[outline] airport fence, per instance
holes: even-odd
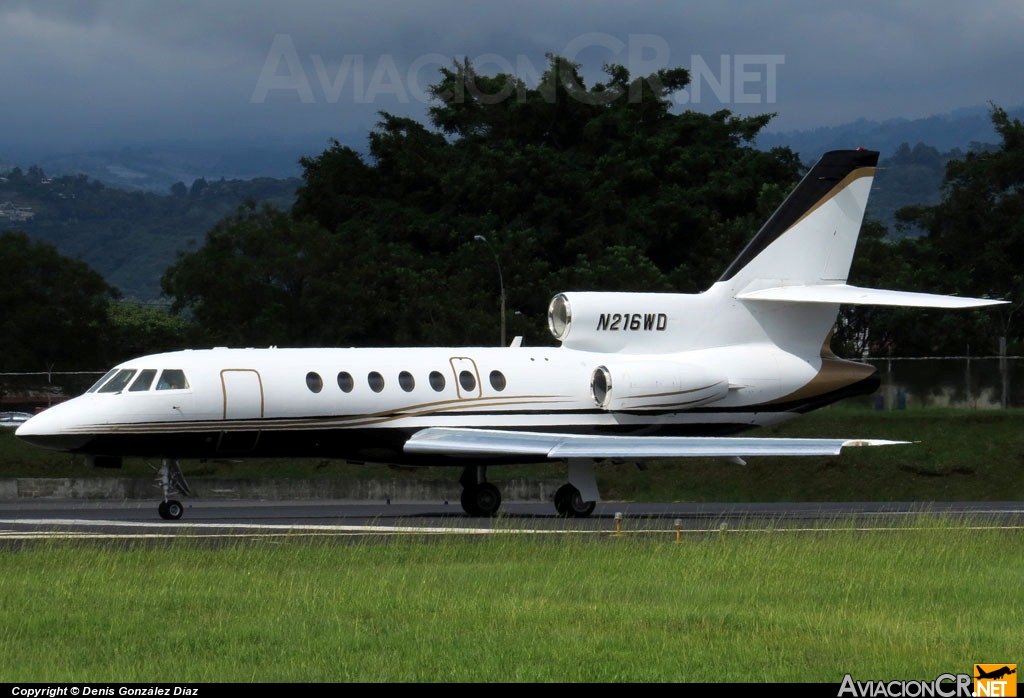
[[[953,407],[971,409],[994,409],[1024,407],[1024,356],[959,356],[955,357],[872,358],[863,360],[877,367],[881,383],[879,390],[873,395],[864,399],[873,409],[909,409],[929,407]]]

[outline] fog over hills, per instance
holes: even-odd
[[[981,105],[918,119],[893,119],[882,121],[860,119],[841,125],[802,130],[762,133],[757,140],[758,147],[765,148],[788,146],[798,153],[804,163],[811,163],[828,150],[862,147],[880,151],[882,159],[892,156],[899,146],[905,143],[911,146],[923,143],[945,153],[957,149],[967,151],[973,143],[998,144],[999,138],[991,122],[991,106]],[[1024,106],[999,105],[1013,118],[1024,118]]]
[[[232,139],[163,140],[141,141],[122,146],[114,145],[81,150],[19,146],[15,144],[4,144],[0,135],[0,171],[8,170],[14,166],[27,167],[37,164],[48,176],[58,176],[83,174],[108,186],[167,194],[176,182],[190,184],[197,179],[218,180],[245,180],[267,177],[283,179],[301,176],[300,157],[319,155],[330,146],[330,139],[334,138],[357,149],[364,150],[368,133],[312,134],[306,137],[269,137],[258,139]]]
[[[299,158],[318,155],[330,146],[331,138],[362,152],[366,150],[368,132],[347,131],[332,134],[326,132],[297,136],[236,139],[156,140],[82,150],[19,146],[0,137],[0,170],[38,165],[50,176],[84,174],[109,186],[166,193],[175,182],[190,183],[199,178],[210,180],[296,177],[301,174]],[[956,149],[966,151],[974,143],[999,143],[990,119],[991,107],[981,105],[919,119],[894,119],[883,121],[860,119],[842,125],[810,129],[762,133],[755,144],[761,148],[789,146],[809,165],[827,150],[863,147],[880,151],[882,159],[892,156],[901,144],[915,145],[921,142],[944,153]],[[1024,107],[1001,106],[1013,117],[1024,118]]]

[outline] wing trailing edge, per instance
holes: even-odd
[[[837,304],[894,306],[953,309],[980,307],[1007,303],[1009,301],[988,299],[961,297],[937,294],[866,288],[843,284],[815,284],[813,285],[796,285],[775,287],[738,293],[735,297],[740,300],[803,303],[826,303]]]
[[[404,445],[405,452],[469,457],[502,455],[519,456],[523,455],[554,459],[573,458],[615,458],[632,459],[681,457],[812,456],[838,455],[844,447],[897,445],[910,442],[885,440],[720,437],[682,437],[586,435],[462,428],[430,427],[415,433]]]

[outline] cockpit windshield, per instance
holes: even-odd
[[[155,369],[147,369],[140,371],[139,375],[134,381],[129,389],[130,392],[146,391],[150,389],[157,372]]]
[[[85,392],[89,393],[96,392],[101,385],[102,385],[116,373],[117,373],[117,369],[112,369],[109,371],[95,383]]]
[[[154,384],[156,390],[176,390],[189,388],[189,383],[182,369],[165,369],[161,372],[157,369],[145,369],[141,370],[130,368],[111,370],[92,386],[87,392],[112,393],[120,393],[126,389],[130,392],[145,392],[154,389]],[[156,379],[158,372],[161,376],[157,382]]]
[[[108,381],[99,388],[98,392],[103,393],[117,393],[122,391],[128,384],[137,372],[136,369],[121,369]]]

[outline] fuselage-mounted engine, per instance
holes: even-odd
[[[729,392],[729,382],[727,378],[700,366],[664,360],[643,360],[601,365],[594,370],[591,377],[591,393],[597,406],[608,411],[631,410],[686,410],[724,398]]]

